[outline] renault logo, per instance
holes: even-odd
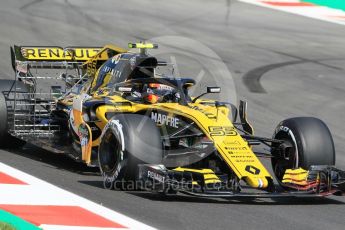
[[[257,168],[251,165],[247,165],[245,169],[246,171],[252,174],[257,175],[260,173],[260,169]]]

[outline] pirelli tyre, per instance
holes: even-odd
[[[6,142],[6,140],[8,136],[7,129],[8,131],[7,116],[7,107],[5,98],[2,92],[0,92],[0,146],[3,146]]]
[[[13,103],[15,102],[6,102],[6,98],[5,95],[8,95],[9,91],[15,91],[14,87],[16,87],[17,92],[21,92],[26,93],[28,92],[27,87],[21,82],[12,80],[0,79],[0,147],[16,147],[21,146],[25,144],[25,142],[17,139],[11,136],[8,132],[9,124],[8,126],[9,120],[10,118],[11,120],[11,111],[13,114]]]
[[[333,140],[330,131],[324,122],[319,119],[311,117],[297,117],[293,118],[287,119],[279,123],[273,135],[274,139],[284,140],[282,144],[273,144],[271,152],[274,157],[272,159],[272,164],[273,170],[278,180],[282,180],[285,170],[289,168],[297,168],[301,167],[307,170],[312,165],[335,165],[335,152]]]
[[[161,163],[163,154],[162,144],[160,132],[156,125],[149,117],[135,114],[119,114],[110,119],[102,132],[101,141],[98,152],[99,167],[102,174],[105,188],[110,189],[120,189],[129,190],[138,188],[137,182],[138,170],[138,164],[148,163],[157,164]]]

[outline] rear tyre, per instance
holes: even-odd
[[[13,108],[13,103],[7,103],[6,100],[4,93],[8,93],[8,91],[13,90],[15,86],[19,92],[27,92],[27,88],[26,87],[23,83],[18,81],[16,82],[13,80],[7,80],[1,79],[0,82],[0,147],[20,147],[26,144],[25,143],[25,142],[16,138],[12,136],[8,133],[8,122],[10,118],[9,113],[10,109]]]
[[[272,146],[271,152],[274,157],[272,159],[272,164],[273,170],[278,180],[281,181],[286,169],[293,169],[301,167],[304,169],[308,170],[311,165],[335,165],[335,152],[333,140],[330,131],[324,122],[319,119],[311,117],[297,117],[295,118],[291,118],[280,122],[275,131],[273,138],[275,139],[284,140],[281,145],[276,144]]]
[[[8,131],[7,114],[7,107],[5,98],[2,92],[0,92],[0,146],[3,147],[6,142],[7,144],[8,135],[9,137]]]
[[[115,116],[109,120],[101,135],[101,141],[98,152],[99,165],[103,178],[105,188],[110,189],[120,189],[131,190],[139,188],[136,182],[138,172],[138,164],[148,163],[157,164],[161,163],[163,152],[161,138],[159,130],[154,122],[149,117],[135,114],[121,114]]]

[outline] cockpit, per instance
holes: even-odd
[[[113,93],[117,94],[121,94],[125,99],[135,102],[150,103],[152,104],[157,103],[183,103],[192,101],[188,93],[188,88],[194,85],[195,81],[192,79],[158,78],[138,78],[119,83],[113,85]]]

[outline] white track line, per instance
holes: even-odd
[[[45,230],[47,229],[48,230],[123,230],[128,228],[101,228],[101,229],[98,227],[93,227],[75,226],[69,226],[53,225],[49,225],[43,224],[39,226],[39,227]]]
[[[115,211],[100,205],[82,197],[62,189],[56,186],[32,176],[0,162],[0,172],[3,172],[28,184],[29,185],[10,185],[0,184],[0,204],[42,205],[65,205],[78,206],[98,215],[126,227],[130,229],[155,229],[151,227]],[[45,229],[58,230],[73,229],[78,229],[82,230],[87,229],[94,230],[91,228],[82,228],[65,226],[45,225]],[[107,229],[106,227],[101,229]]]
[[[239,1],[260,6],[268,8],[282,11],[307,17],[325,21],[342,25],[345,25],[345,11],[331,8],[327,7],[314,5],[315,6],[277,6],[266,3],[264,2],[292,3],[298,3],[301,1],[295,0],[271,0],[267,1],[261,0],[237,0]],[[339,19],[336,18],[339,17]]]

